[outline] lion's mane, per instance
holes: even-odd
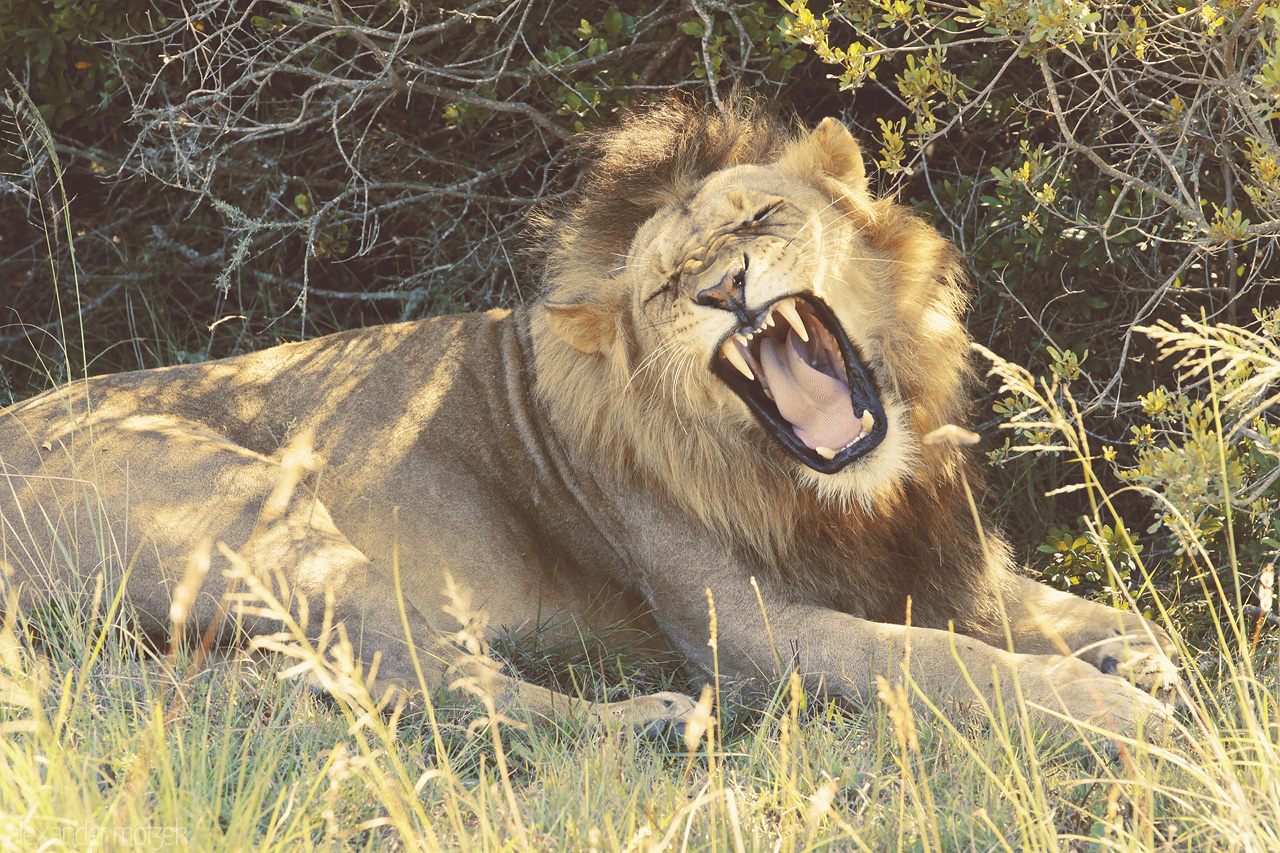
[[[544,334],[535,353],[538,396],[557,428],[574,437],[617,482],[647,490],[719,533],[727,550],[757,566],[759,579],[795,596],[882,621],[902,622],[911,596],[914,624],[945,628],[948,618],[978,626],[994,620],[992,587],[1009,549],[989,526],[984,557],[964,485],[979,489],[977,470],[960,448],[919,444],[910,477],[881,490],[872,504],[840,499],[802,485],[769,436],[747,425],[725,435],[723,421],[700,416],[698,399],[680,400],[651,358],[636,347],[629,301],[619,278],[638,228],[665,205],[685,203],[709,174],[738,164],[773,164],[804,131],[749,99],[737,99],[724,111],[706,110],[674,95],[648,108],[632,111],[619,127],[588,136],[583,145],[589,161],[576,191],[557,207],[544,209],[533,220],[546,304],[587,303],[608,319],[619,342],[608,357],[586,354]],[[894,271],[892,304],[880,305],[894,328],[870,355],[878,377],[908,404],[916,439],[943,424],[965,422],[968,408],[969,342],[958,319],[969,303],[959,255],[937,232],[900,205],[830,179],[815,164],[813,177]]]

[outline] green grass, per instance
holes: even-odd
[[[147,658],[113,619],[94,620],[103,628],[69,633],[53,652],[37,654],[12,615],[0,633],[0,751],[0,849],[85,849],[89,839],[111,839],[106,849],[235,849],[684,850],[1280,850],[1280,759],[1278,755],[1272,641],[1246,645],[1224,659],[1209,682],[1191,684],[1197,699],[1168,744],[1131,743],[1109,758],[1081,738],[1029,732],[1012,712],[1008,724],[952,711],[919,715],[892,693],[874,707],[852,710],[814,701],[788,686],[745,706],[732,699],[712,710],[725,724],[692,746],[678,737],[650,738],[622,728],[590,730],[570,725],[520,728],[471,726],[479,711],[463,695],[434,693],[431,715],[370,714],[375,704],[337,663],[328,676],[347,685],[344,702],[318,702],[299,679],[281,680],[277,673],[297,663],[319,666],[316,650],[291,642],[285,654],[207,659],[190,650],[171,660]]]

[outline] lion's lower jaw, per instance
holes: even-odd
[[[806,467],[800,468],[801,482],[813,490],[822,502],[850,509],[857,507],[871,513],[891,499],[912,474],[920,470],[921,456],[919,443],[910,425],[910,419],[906,406],[887,397],[883,401],[888,427],[885,438],[872,452],[837,473],[825,474]]]

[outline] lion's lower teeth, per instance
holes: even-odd
[[[863,429],[865,430],[838,450],[823,446],[813,448],[815,452],[827,460],[831,460],[839,453],[858,443],[869,431],[869,427]],[[863,420],[864,427],[868,422],[869,413],[865,413]]]
[[[870,433],[874,426],[874,419],[869,410],[864,410],[861,417],[861,425],[863,433]]]

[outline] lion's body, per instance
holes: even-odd
[[[562,446],[542,430],[528,383],[527,331],[509,311],[441,318],[345,333],[206,364],[108,376],[61,387],[10,409],[0,423],[3,471],[40,472],[25,484],[16,507],[5,494],[5,561],[33,579],[64,560],[54,541],[78,542],[79,574],[90,583],[101,555],[92,505],[101,501],[114,525],[107,550],[117,565],[133,563],[132,599],[147,612],[168,613],[168,598],[155,594],[154,572],[174,583],[183,575],[192,545],[207,537],[238,549],[248,540],[262,504],[278,479],[280,454],[296,436],[307,433],[324,468],[309,480],[315,499],[350,543],[378,567],[391,565],[391,508],[399,506],[399,554],[407,597],[430,622],[451,630],[443,611],[445,571],[475,590],[494,624],[520,630],[560,613],[580,614],[602,628],[643,612],[642,600],[591,567],[614,564],[618,558],[599,537]],[[207,583],[206,613],[212,613],[220,593],[216,573]],[[49,516],[58,519],[56,537],[43,529]],[[311,512],[307,496],[299,496],[300,511]],[[308,593],[319,594],[325,584],[309,584]]]
[[[620,623],[655,631],[696,663],[708,665],[706,589],[717,598],[721,666],[745,674],[773,673],[779,656],[799,665],[814,685],[859,700],[871,695],[877,675],[895,676],[910,636],[915,678],[942,697],[964,691],[952,644],[986,699],[996,699],[1016,670],[1033,699],[1085,716],[1114,713],[1120,730],[1160,705],[1099,667],[1132,675],[1143,687],[1171,688],[1173,669],[1147,623],[1016,578],[997,530],[976,536],[958,448],[923,442],[926,432],[964,418],[967,338],[958,318],[964,303],[954,251],[928,226],[867,193],[856,145],[834,122],[796,140],[776,126],[713,118],[668,103],[598,141],[598,164],[581,204],[545,227],[548,285],[541,300],[525,308],[354,331],[216,362],[74,382],[0,413],[0,555],[27,608],[59,589],[83,593],[96,573],[131,566],[127,593],[151,631],[165,629],[172,589],[195,549],[212,540],[282,573],[292,588],[316,601],[328,594],[366,659],[381,651],[379,678],[413,685],[391,570],[394,546],[414,639],[456,628],[442,612],[446,574],[471,591],[492,625],[515,631],[562,619],[587,629]],[[308,436],[319,466],[281,511],[262,510],[281,476],[280,455],[300,436]],[[640,719],[683,714],[689,702],[666,694],[615,707]],[[506,679],[513,702],[550,714],[556,695]],[[216,558],[195,621],[215,619],[223,584]],[[1006,604],[1014,650],[1005,652],[1000,601]]]

